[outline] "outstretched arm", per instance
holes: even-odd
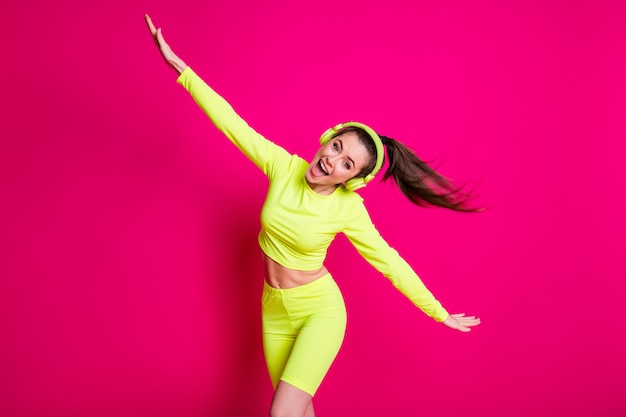
[[[463,313],[459,314],[449,314],[441,304],[427,288],[411,266],[384,240],[373,224],[363,203],[360,202],[350,209],[352,217],[348,223],[344,233],[363,257],[375,268],[390,280],[392,284],[426,314],[450,328],[463,332],[467,332],[480,323],[480,319],[473,316],[467,316]]]
[[[169,66],[180,75],[188,65],[174,53],[171,48],[166,42],[162,34],[161,28],[156,29],[150,17],[146,14],[144,18],[152,36],[163,58],[168,65]]]
[[[276,175],[292,160],[292,156],[281,147],[266,139],[247,124],[235,111],[230,104],[201,79],[185,62],[176,55],[165,41],[160,28],[155,27],[150,17],[146,13],[145,21],[156,44],[165,62],[175,71],[179,74],[177,82],[186,89],[217,128],[221,131],[253,162],[270,178]]]

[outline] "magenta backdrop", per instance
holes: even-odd
[[[391,185],[376,184],[361,192],[381,233],[409,260],[449,311],[481,315],[484,324],[468,335],[452,331],[424,316],[363,260],[342,236],[333,244],[327,263],[344,293],[350,314],[345,344],[314,402],[319,416],[626,416],[626,348],[621,307],[625,293],[623,197],[626,93],[626,5],[620,1],[364,1],[231,1],[76,1],[3,2],[0,8],[3,61],[1,112],[2,261],[0,267],[0,416],[113,416],[266,416],[272,392],[263,361],[260,333],[261,262],[255,239],[267,180],[212,127],[159,57],[142,19],[148,11],[178,53],[235,106],[239,113],[261,132],[301,156],[312,157],[320,132],[341,120],[359,120],[410,144],[426,159],[442,162],[441,172],[476,186],[482,203],[493,207],[487,212],[469,215],[411,206]]]

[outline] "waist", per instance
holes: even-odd
[[[325,259],[327,250],[335,235],[334,233],[326,233],[322,231],[310,231],[303,227],[297,230],[293,227],[281,229],[274,229],[263,226],[258,236],[258,243],[263,253],[268,257],[275,261],[279,265],[294,271],[303,271],[308,273],[319,270],[322,266]],[[304,223],[305,219],[300,221]]]
[[[293,288],[309,284],[310,283],[329,273],[326,267],[322,265],[319,269],[308,271],[292,269],[282,266],[265,254],[263,255],[265,274],[265,280],[272,288],[283,289]]]

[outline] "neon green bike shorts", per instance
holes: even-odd
[[[308,393],[313,396],[317,390],[338,352],[343,341],[347,320],[345,304],[341,292],[329,273],[312,282],[298,287],[286,289],[275,289],[265,282],[262,301],[262,319],[264,352],[267,366],[274,388],[282,380]]]

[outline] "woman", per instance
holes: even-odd
[[[373,179],[382,166],[386,147],[390,162],[384,178],[392,176],[405,195],[418,205],[434,205],[461,211],[477,211],[466,206],[468,196],[455,188],[398,141],[378,135],[366,125],[350,122],[329,129],[321,138],[321,146],[310,163],[267,140],[247,125],[226,101],[201,80],[186,63],[174,54],[161,33],[146,14],[145,20],[165,62],[180,75],[177,82],[185,88],[217,127],[269,177],[270,185],[261,215],[262,229],[259,235],[265,269],[265,279],[262,303],[263,340],[266,362],[275,389],[270,411],[270,416],[314,416],[312,399],[342,344],[346,325],[346,311],[342,296],[331,275],[323,264],[327,249],[337,233],[344,233],[364,258],[385,276],[418,307],[436,320],[453,329],[466,332],[480,323],[479,319],[461,314],[450,315],[433,296],[408,264],[382,238],[373,225],[359,195],[353,192]]]

